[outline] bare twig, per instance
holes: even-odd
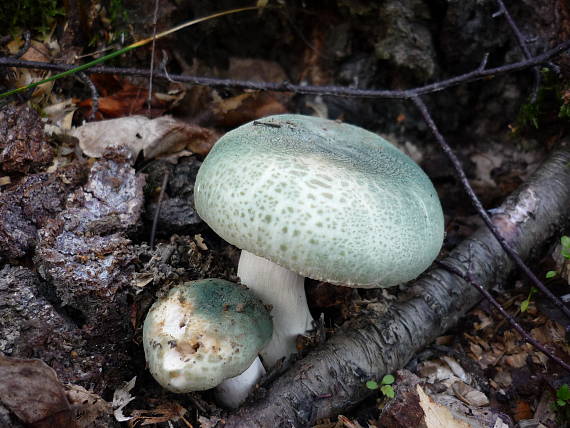
[[[536,276],[524,262],[518,254],[506,241],[499,232],[469,183],[461,164],[451,148],[437,127],[426,105],[420,97],[416,97],[412,99],[420,111],[424,120],[428,126],[446,155],[452,164],[458,178],[474,207],[487,226],[505,251],[513,260],[516,264],[529,278],[534,285],[539,289],[570,319],[570,311],[563,302],[552,293]]]
[[[474,280],[469,272],[463,274],[460,270],[449,264],[442,261],[435,262],[452,273],[460,277],[465,281],[474,287],[493,305],[523,338],[526,341],[543,353],[550,359],[558,364],[570,373],[570,365],[569,365],[551,352],[543,345],[527,333],[522,327],[502,306],[490,293],[489,291]]]
[[[153,21],[153,32],[151,50],[150,72],[149,79],[149,85],[147,101],[147,114],[150,118],[151,112],[151,103],[152,99],[153,79],[154,68],[155,52],[156,43],[157,25],[157,21],[159,2],[158,0],[155,0],[155,5]]]
[[[25,31],[23,34],[24,39],[24,43],[23,45],[18,51],[15,55],[15,58],[20,58],[27,52],[31,45],[31,35],[30,31]]]
[[[99,95],[97,89],[92,81],[87,74],[83,72],[76,73],[80,80],[90,89],[92,102],[91,106],[91,110],[88,116],[89,120],[93,119],[98,110],[99,106]]]
[[[496,0],[499,7],[499,10],[492,17],[504,16],[516,39],[519,46],[522,51],[525,58],[529,59],[533,57],[528,47],[528,42],[518,27],[504,3],[503,0]],[[536,100],[541,80],[540,69],[536,66],[532,68],[534,77],[534,82],[530,98],[530,100],[533,104]]]
[[[149,246],[150,244],[151,251],[154,247],[154,244],[157,227],[159,217],[163,198],[168,181],[169,176],[169,172],[170,171],[166,170],[162,182],[158,200],[154,216],[153,221],[151,232]]]
[[[539,55],[513,63],[502,66],[486,69],[478,68],[472,71],[437,82],[415,88],[403,90],[382,90],[353,88],[337,86],[298,85],[287,82],[258,82],[239,80],[180,75],[155,71],[153,75],[155,79],[169,80],[203,86],[247,89],[280,92],[291,92],[301,94],[348,97],[396,99],[408,99],[443,90],[450,87],[513,72],[527,69],[534,66],[546,63],[551,59],[563,53],[570,48],[570,39]],[[25,61],[7,57],[0,57],[0,66],[43,69],[57,71],[66,71],[75,68],[76,66],[64,64],[51,64],[39,62]],[[117,74],[135,76],[150,76],[150,71],[146,69],[95,66],[85,70],[86,73]]]

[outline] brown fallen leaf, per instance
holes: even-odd
[[[465,383],[460,381],[456,381],[452,386],[452,389],[456,397],[458,398],[470,406],[481,407],[489,405],[489,400],[485,394]]]
[[[511,367],[516,368],[520,368],[526,366],[527,362],[527,359],[529,354],[526,352],[522,352],[511,355],[509,355],[504,358],[506,363]]]
[[[54,55],[58,53],[58,46],[52,43],[50,44],[55,47],[56,52],[51,52],[47,44],[50,42],[43,43],[32,39],[29,47],[20,59],[27,61],[42,62],[52,62]],[[20,87],[43,80],[51,75],[52,72],[33,69],[19,68],[12,68],[12,75],[14,78],[13,83],[15,87]],[[50,95],[54,84],[53,80],[52,82],[47,82],[36,87],[33,91],[32,95],[35,105],[39,103]]]
[[[236,127],[250,121],[267,116],[286,113],[288,109],[273,95],[266,92],[261,92],[251,93],[251,92],[224,99],[218,97],[213,107],[214,118],[217,124],[226,127]]]
[[[67,397],[72,407],[76,422],[79,428],[86,428],[92,426],[97,419],[108,418],[112,413],[112,406],[98,395],[88,391],[84,388],[78,385],[66,385],[65,387]]]
[[[454,417],[448,408],[435,402],[432,398],[424,392],[424,391],[419,384],[415,387],[419,397],[419,403],[424,413],[424,421],[426,428],[471,428],[470,424]]]
[[[527,401],[518,399],[516,402],[514,408],[513,415],[516,422],[523,420],[530,419],[533,417],[533,413],[529,403]]]
[[[98,120],[110,118],[125,117],[125,116],[150,113],[150,117],[156,117],[161,115],[175,104],[182,96],[171,97],[166,94],[159,95],[153,92],[150,101],[150,106],[147,105],[148,99],[148,88],[144,86],[136,86],[126,79],[111,75],[104,75],[92,74],[90,78],[99,92],[98,107],[97,112],[95,116]],[[86,111],[85,116],[88,117],[92,110],[93,106],[93,99],[90,98],[85,100],[74,99],[75,104]]]
[[[121,118],[87,123],[72,130],[70,134],[79,139],[79,145],[86,155],[92,157],[100,157],[108,147],[127,146],[135,159],[141,151],[147,159],[178,152],[187,149],[199,155],[206,155],[220,135],[209,129],[186,123],[175,119],[170,116],[164,116],[154,119],[150,119],[144,116],[130,116]]]
[[[37,359],[19,359],[0,356],[0,401],[24,423],[31,427],[38,428],[60,427],[79,428],[74,419],[71,407],[67,399],[64,387],[59,381],[54,370],[42,361]]]
[[[133,410],[131,413],[131,419],[128,421],[129,427],[142,426],[160,423],[170,421],[175,421],[182,419],[188,426],[192,426],[185,420],[184,416],[187,412],[187,410],[177,402],[167,402],[159,405],[153,409],[149,410]]]

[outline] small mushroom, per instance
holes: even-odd
[[[205,279],[182,284],[170,290],[168,294],[153,304],[146,317],[143,329],[143,342],[146,360],[151,374],[159,384],[170,391],[177,393],[205,390],[218,387],[217,396],[221,404],[227,407],[234,408],[244,401],[250,390],[264,373],[257,353],[270,340],[272,333],[272,320],[264,304],[243,286],[219,279]]]
[[[278,360],[295,352],[296,337],[311,328],[312,320],[304,294],[304,276],[339,285],[364,288],[393,286],[413,279],[430,266],[440,250],[444,234],[444,218],[437,194],[430,180],[416,163],[378,135],[348,124],[303,115],[276,115],[246,124],[224,135],[217,143],[202,164],[196,179],[195,206],[201,218],[222,238],[243,250],[238,267],[239,278],[262,300],[271,305],[274,325],[272,342],[261,352],[264,364],[271,366]]]

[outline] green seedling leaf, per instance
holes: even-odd
[[[568,385],[567,384],[563,384],[563,385],[559,387],[556,393],[557,398],[561,400],[567,401],[570,400],[570,389]]]
[[[556,402],[557,405],[561,407],[566,405],[566,402],[562,400],[558,399]]]
[[[570,248],[570,237],[565,235],[561,237],[561,245],[565,248]]]
[[[389,374],[384,376],[381,382],[382,385],[390,385],[394,383],[395,379],[393,375],[392,375]]]
[[[568,259],[570,259],[570,248],[563,248],[561,252],[562,256]]]
[[[370,380],[372,381],[366,381],[366,387],[371,390],[377,390],[379,387],[378,383],[375,381]]]
[[[380,389],[383,395],[389,398],[394,398],[395,396],[395,392],[392,386],[388,385],[383,385]]]
[[[528,308],[532,297],[537,291],[538,290],[534,287],[531,287],[527,299],[524,300],[520,305],[520,311],[524,313]]]
[[[545,276],[548,279],[550,279],[556,276],[557,274],[557,272],[552,270],[550,271],[548,271]]]

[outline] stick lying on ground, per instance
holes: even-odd
[[[395,304],[383,315],[366,314],[342,326],[334,336],[295,365],[275,382],[261,399],[226,419],[224,427],[300,427],[309,426],[320,418],[333,416],[352,407],[371,393],[364,385],[367,380],[378,379],[403,367],[417,351],[453,326],[481,297],[477,290],[457,276],[442,268],[437,268],[425,274],[411,285],[410,300]],[[564,142],[526,183],[506,199],[493,217],[493,222],[505,238],[523,258],[539,253],[550,239],[558,235],[569,222],[570,210],[570,142]],[[469,272],[473,280],[487,287],[504,282],[512,271],[513,264],[486,226],[482,226],[479,230],[461,244],[445,259],[445,263],[462,272]]]

